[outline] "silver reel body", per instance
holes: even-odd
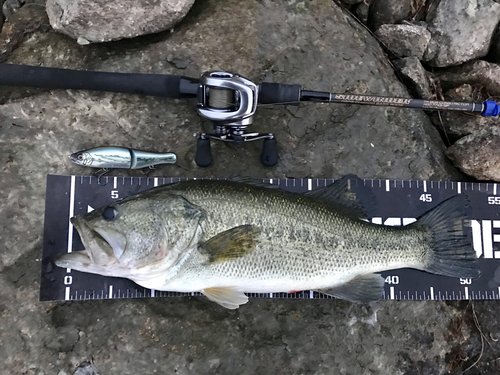
[[[264,140],[263,150],[260,161],[267,166],[274,166],[278,159],[276,141],[273,134],[267,134],[251,133],[247,131],[249,126],[253,123],[253,117],[256,111],[258,102],[259,88],[255,83],[241,76],[226,72],[216,71],[204,73],[201,77],[198,92],[198,110],[201,116],[213,122],[214,133],[210,134],[203,133],[198,140],[195,160],[198,166],[207,167],[213,162],[210,145],[211,140],[222,141],[238,145],[249,141]]]

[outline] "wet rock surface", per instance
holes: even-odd
[[[481,336],[473,319],[472,309],[460,303],[430,302],[381,302],[371,305],[354,305],[344,301],[326,300],[311,301],[254,299],[236,311],[229,311],[203,298],[178,298],[50,303],[38,302],[45,193],[46,174],[90,174],[94,172],[71,163],[67,155],[78,150],[109,144],[158,151],[175,151],[183,162],[154,170],[149,176],[229,177],[233,176],[330,178],[352,173],[368,178],[464,180],[444,155],[444,143],[424,112],[398,109],[304,103],[299,106],[259,107],[252,130],[275,133],[279,143],[280,161],[271,170],[260,165],[260,143],[235,148],[213,143],[214,166],[203,170],[194,165],[195,142],[199,134],[212,128],[197,115],[194,100],[174,100],[107,93],[2,88],[0,114],[0,187],[2,227],[0,241],[0,325],[2,373],[48,374],[175,373],[219,374],[372,373],[460,373],[482,356],[475,368],[485,373],[496,365],[497,340],[482,350]],[[377,41],[334,2],[283,3],[267,1],[213,1],[197,2],[175,31],[125,41],[81,46],[68,37],[40,27],[32,32],[8,53],[8,62],[107,71],[176,74],[195,77],[202,71],[218,69],[234,71],[257,82],[297,83],[312,90],[409,97],[405,87],[399,82]],[[498,304],[485,302],[476,310],[482,333],[498,338]],[[116,170],[111,175],[142,176],[142,171]]]
[[[141,2],[131,1],[110,2],[105,0],[47,0],[47,13],[51,24],[54,29],[77,40],[79,44],[86,44],[94,42],[104,42],[159,32],[171,28],[186,15],[195,0],[170,0],[148,1]]]

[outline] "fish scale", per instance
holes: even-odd
[[[498,236],[498,207],[495,200],[498,188],[497,184],[462,183],[443,181],[364,180],[361,193],[372,191],[378,204],[377,211],[373,212],[370,220],[376,223],[386,223],[393,225],[409,222],[438,203],[454,195],[464,193],[468,195],[472,208],[472,230],[474,247],[479,257],[479,266],[482,276],[478,279],[444,277],[407,269],[385,271],[381,274],[386,279],[385,299],[498,299],[500,290],[494,276],[499,264],[497,259],[498,245],[494,236]],[[47,190],[52,192],[47,198],[44,244],[44,260],[42,268],[41,300],[121,298],[133,298],[151,296],[177,296],[181,293],[144,289],[128,280],[81,273],[74,270],[64,270],[50,265],[51,254],[66,252],[66,247],[76,250],[82,249],[78,234],[74,234],[72,243],[67,246],[59,240],[64,232],[68,233],[67,219],[72,195],[75,215],[88,211],[89,205],[94,207],[110,203],[119,198],[159,185],[179,181],[179,178],[152,178],[104,177],[98,186],[96,177],[84,176],[48,176]],[[333,181],[322,179],[288,180],[264,180],[288,190],[299,192],[321,188]],[[268,293],[250,294],[255,297],[308,298],[327,298],[316,292],[301,292],[292,294],[280,293]],[[424,194],[432,195],[432,203],[424,201]]]
[[[397,228],[384,228],[347,220],[323,205],[319,205],[312,200],[305,200],[301,197],[294,196],[293,202],[278,193],[271,191],[264,193],[257,199],[250,201],[268,209],[260,211],[254,208],[248,209],[253,215],[236,215],[243,210],[241,206],[228,203],[242,199],[246,195],[229,189],[214,192],[212,196],[208,196],[202,189],[192,192],[188,190],[184,195],[193,202],[202,201],[207,211],[213,213],[208,219],[204,239],[206,240],[216,234],[235,226],[250,222],[266,230],[265,236],[283,240],[283,246],[277,241],[259,245],[250,256],[261,257],[269,253],[283,262],[287,262],[286,248],[289,242],[287,237],[282,234],[295,235],[294,241],[300,240],[296,244],[297,252],[308,259],[314,254],[323,255],[322,259],[329,261],[336,260],[332,265],[335,270],[361,262],[365,259],[369,258],[371,253],[363,250],[378,247],[382,252],[386,249],[395,249],[387,254],[390,262],[403,263],[398,258],[406,257],[405,250],[419,245],[418,241],[424,241],[420,236],[410,243],[415,233],[408,234],[408,240],[401,241],[401,230]],[[353,247],[352,256],[343,260],[343,265],[339,258],[332,258],[333,249],[339,246],[341,242],[351,242],[343,248],[344,253]],[[321,247],[321,251],[303,251],[314,246]],[[387,230],[394,232],[394,237],[385,236]],[[338,231],[340,222],[341,236],[333,232],[333,227]],[[285,252],[282,257],[279,249]],[[250,190],[244,192],[250,195]],[[267,220],[261,218],[267,215]],[[315,264],[308,264],[309,268]],[[347,237],[350,232],[353,236]],[[273,245],[279,248],[272,249]],[[375,261],[372,257],[369,262]],[[384,231],[384,236],[379,235]],[[232,198],[231,194],[237,195]],[[378,253],[381,257],[385,255]]]

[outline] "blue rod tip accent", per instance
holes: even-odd
[[[499,115],[500,111],[498,103],[495,101],[485,101],[484,104],[485,107],[482,113],[483,116],[490,116],[495,117]]]

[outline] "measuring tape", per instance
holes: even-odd
[[[375,211],[370,220],[374,223],[388,225],[406,225],[413,222],[420,216],[443,201],[458,194],[467,194],[472,208],[471,219],[472,244],[477,255],[481,276],[477,279],[445,277],[411,269],[401,269],[382,272],[385,281],[384,298],[398,300],[433,300],[500,299],[500,189],[497,183],[471,183],[440,181],[358,180],[355,188],[358,195],[369,193],[377,199]],[[47,187],[40,299],[44,301],[186,296],[202,294],[158,291],[144,288],[127,279],[108,277],[55,267],[53,261],[56,255],[84,249],[78,234],[69,221],[70,217],[83,214],[115,201],[160,185],[178,182],[187,178],[106,177],[82,176],[70,176],[48,175]],[[262,182],[280,186],[283,190],[301,193],[321,188],[333,183],[333,179],[267,179]],[[302,291],[294,294],[285,293],[247,294],[251,297],[272,298],[331,298],[320,293],[309,291]]]

